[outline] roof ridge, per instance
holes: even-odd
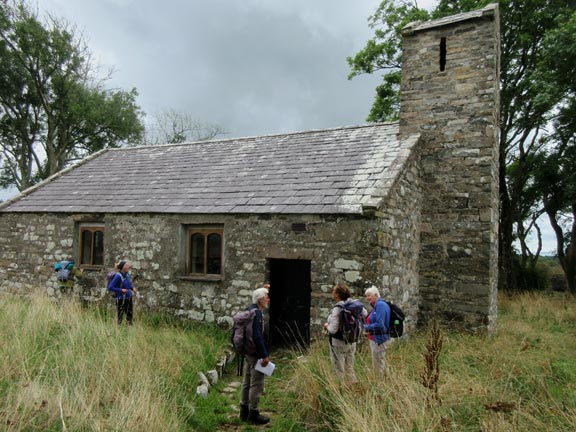
[[[322,132],[330,132],[342,130],[360,129],[374,127],[392,126],[398,124],[398,121],[392,121],[390,122],[384,122],[368,123],[360,125],[341,126],[337,127],[329,128],[311,129],[307,130],[283,133],[275,133],[263,135],[257,135],[238,137],[234,137],[219,139],[192,141],[177,143],[169,143],[126,147],[112,148],[108,148],[105,150],[116,151],[139,150],[141,149],[173,147],[204,144],[211,143],[224,143],[234,141],[245,141],[263,138],[271,138],[284,136],[286,137]]]

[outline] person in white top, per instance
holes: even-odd
[[[324,325],[324,329],[329,334],[331,363],[334,373],[341,378],[345,378],[350,383],[356,383],[357,379],[354,369],[356,346],[356,342],[350,343],[345,342],[341,336],[342,332],[341,313],[343,305],[352,301],[350,290],[346,284],[342,283],[338,283],[332,290],[332,295],[336,303],[328,317],[327,321]]]

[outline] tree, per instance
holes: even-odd
[[[153,145],[169,143],[173,144],[178,143],[209,140],[219,135],[226,133],[224,129],[217,125],[205,123],[196,119],[190,114],[171,109],[160,112],[154,116],[154,122],[147,132],[144,143]]]
[[[365,73],[371,74],[380,71],[384,71],[383,83],[377,87],[374,102],[367,120],[373,122],[397,120],[399,113],[399,94],[401,74],[401,31],[410,21],[425,21],[430,19],[429,13],[417,7],[417,3],[404,2],[399,6],[392,0],[384,0],[373,15],[369,17],[369,26],[375,30],[374,38],[367,41],[366,46],[353,57],[348,57],[347,61],[352,69],[348,77],[350,79]]]
[[[536,85],[536,78],[542,73],[545,38],[556,28],[557,23],[573,13],[576,2],[572,0],[500,0],[501,28],[501,90],[500,179],[501,207],[499,248],[500,286],[504,288],[516,286],[513,262],[515,258],[513,243],[517,238],[521,246],[521,266],[535,266],[541,247],[534,252],[527,247],[526,239],[531,230],[539,231],[537,218],[544,210],[540,194],[534,188],[532,171],[535,161],[534,157],[544,146],[543,135],[550,135],[550,121],[564,100],[560,91],[549,84],[544,86]],[[418,15],[416,2],[404,1],[399,5],[393,0],[384,0],[374,16],[370,18],[370,25],[375,28],[375,37],[367,43],[366,47],[348,61],[352,69],[351,76],[387,69],[397,73],[400,35],[399,30],[404,22]],[[368,121],[379,121],[394,118],[390,111],[396,110],[396,88],[389,85],[390,81],[397,85],[400,77],[394,74],[379,87]],[[477,9],[488,4],[492,0],[441,0],[430,16],[436,18]],[[572,76],[558,70],[559,74],[566,78]],[[386,16],[379,15],[378,11],[388,11]],[[420,19],[426,20],[426,14],[422,13]]]
[[[576,293],[576,146],[574,142],[569,145],[556,147],[550,152],[543,152],[539,154],[539,161],[534,170],[535,183],[542,194],[544,209],[556,236],[557,244],[557,256],[563,271],[568,288],[572,293]]]
[[[535,77],[534,85],[543,87],[547,90],[541,94],[541,98],[551,97],[554,101],[559,98],[552,119],[554,132],[543,140],[547,147],[536,155],[533,173],[535,190],[540,193],[544,210],[555,233],[557,244],[557,253],[569,290],[576,294],[576,83],[573,78],[576,74],[576,11],[569,16],[557,16],[556,27],[546,35],[539,73]]]
[[[23,1],[13,1],[0,5],[0,143],[1,155],[0,187],[14,186],[21,191],[63,169],[70,163],[106,147],[117,147],[128,141],[139,141],[144,131],[141,119],[142,113],[136,103],[137,93],[135,89],[129,91],[105,89],[102,81],[96,81],[90,52],[82,40],[69,25],[52,17],[48,17],[45,24],[40,22],[37,12],[32,11]]]

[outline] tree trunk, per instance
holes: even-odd
[[[500,170],[499,177],[500,199],[501,208],[500,213],[499,240],[499,256],[498,260],[499,266],[499,290],[510,290],[516,288],[516,282],[513,270],[513,252],[512,248],[513,240],[513,213],[507,188],[505,167],[506,165],[505,148],[504,150],[505,141],[501,138],[500,149]]]

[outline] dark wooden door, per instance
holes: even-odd
[[[303,348],[308,347],[310,340],[310,317],[311,295],[311,261],[304,260],[270,259],[270,310],[270,347],[299,346]]]

